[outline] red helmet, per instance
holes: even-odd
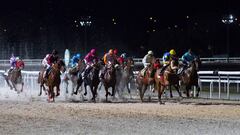
[[[118,52],[118,50],[116,49],[114,49],[113,53],[116,55]]]
[[[96,49],[92,49],[90,52],[91,54],[95,54],[96,53]]]

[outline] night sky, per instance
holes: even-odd
[[[141,57],[150,49],[154,50],[155,54],[161,57],[162,53],[172,48],[176,49],[180,56],[183,53],[189,48],[193,48],[196,53],[203,57],[211,57],[217,55],[226,54],[226,46],[227,42],[226,29],[227,26],[221,22],[222,17],[227,14],[231,14],[240,19],[240,10],[238,1],[221,1],[217,0],[205,1],[201,0],[197,1],[193,0],[191,1],[171,0],[165,1],[157,0],[153,1],[113,0],[109,1],[93,0],[87,0],[85,1],[77,0],[10,0],[1,3],[0,14],[0,43],[1,50],[0,59],[8,58],[11,53],[13,52],[23,57],[34,58],[40,58],[53,49],[57,47],[62,54],[67,47],[73,52],[79,52],[84,53],[84,45],[85,41],[84,28],[78,24],[82,16],[91,16],[91,26],[87,28],[87,46],[86,50],[93,48],[98,48],[100,56],[110,48],[117,48],[122,52],[126,51],[130,56]],[[229,35],[230,43],[230,56],[238,57],[240,38],[240,23],[237,19],[230,27]]]

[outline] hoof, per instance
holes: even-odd
[[[61,93],[57,93],[56,96],[59,96],[60,94]]]

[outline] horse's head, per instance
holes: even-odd
[[[110,75],[111,74],[115,73],[116,68],[115,68],[113,63],[109,62],[107,66],[106,65],[107,71]]]
[[[58,60],[57,63],[53,64],[52,68],[53,66],[53,69],[58,70],[64,72],[66,71],[66,66],[64,62],[62,61],[64,60]]]
[[[127,62],[126,63],[128,67],[134,67],[134,62],[133,58],[129,57],[128,59],[127,57]]]
[[[198,72],[200,65],[201,67],[201,61],[199,57],[195,58],[195,60],[193,62],[195,66],[195,68]]]

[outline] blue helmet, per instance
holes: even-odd
[[[79,60],[81,56],[81,54],[79,53],[77,53],[76,56]]]

